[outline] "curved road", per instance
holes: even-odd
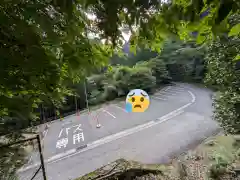
[[[159,163],[168,161],[172,155],[181,153],[187,150],[191,146],[220,130],[216,122],[211,119],[212,111],[211,91],[206,89],[187,84],[177,83],[174,85],[168,86],[151,96],[151,104],[147,112],[141,113],[127,113],[124,109],[124,102],[116,104],[112,104],[93,112],[91,118],[86,114],[80,114],[80,116],[71,116],[61,121],[55,121],[51,126],[44,140],[44,155],[46,162],[45,164],[47,173],[48,180],[67,180],[76,178],[119,158],[123,158],[140,161],[144,163]],[[19,172],[21,179],[27,179],[36,171],[38,164],[27,167]],[[101,129],[96,128],[96,116],[102,125]],[[37,178],[41,179],[40,173]]]

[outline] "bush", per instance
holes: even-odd
[[[171,79],[170,75],[169,77],[169,72],[168,72],[165,62],[161,59],[155,58],[151,60],[150,60],[154,66],[153,67],[152,66],[153,74],[156,78],[156,84],[160,85],[161,84],[168,83]]]
[[[240,102],[240,95],[237,94],[233,92],[232,93],[230,89],[228,91],[220,92],[220,96],[216,98],[213,104],[215,109],[214,114],[214,118],[217,119],[220,124],[226,132],[234,134],[239,134],[240,132],[240,127],[239,110],[238,112],[234,105]]]
[[[113,80],[114,80],[112,84],[113,85],[114,85],[120,94],[122,92],[123,95],[126,95],[129,91],[130,90],[128,84],[129,80],[130,82],[130,77],[132,69],[132,68],[127,67],[123,66],[119,66],[113,75]]]
[[[214,154],[216,155],[212,158],[216,161],[210,166],[210,172],[209,170],[210,176],[211,178],[216,179],[220,177],[226,173],[228,172],[228,168],[230,164],[230,163],[227,158],[220,154]]]
[[[103,74],[99,74],[101,75],[92,75],[92,76],[88,78],[88,88],[91,92],[91,90],[96,90],[96,89],[100,91],[103,91],[104,89],[104,82],[106,78]]]
[[[231,38],[221,37],[209,46],[207,57],[207,65],[208,73],[207,71],[205,82],[209,85],[216,87],[220,92],[220,96],[215,100],[214,104],[215,110],[214,115],[215,119],[219,121],[221,125],[227,133],[238,134],[240,133],[240,110],[239,106],[240,102],[240,93],[239,89],[240,85],[240,70],[236,68],[236,61],[232,60],[239,54],[240,48],[240,38]]]
[[[167,83],[171,80],[171,77],[170,77],[168,72],[167,69],[165,62],[157,57],[155,58],[153,58],[148,61],[140,62],[136,64],[135,68],[147,68],[151,70],[152,74],[156,79],[156,84],[159,85]]]
[[[149,68],[145,67],[134,67],[131,73],[130,78],[128,83],[128,87],[131,89],[142,89],[148,92],[152,92],[151,91],[156,85],[156,79],[152,74],[151,70]]]
[[[89,105],[95,105],[105,102],[105,98],[104,98],[103,94],[99,95],[99,96],[89,99]]]
[[[103,98],[108,101],[111,100],[112,100],[118,97],[118,92],[116,87],[112,85],[107,85],[109,86],[106,86],[104,91]]]

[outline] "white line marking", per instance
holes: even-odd
[[[64,154],[62,153],[58,154],[48,159],[47,162],[49,162],[59,158],[61,158],[61,154]],[[76,149],[73,149],[66,151],[65,154],[71,154],[76,152]]]
[[[54,163],[65,159],[78,154],[92,149],[110,142],[121,138],[148,128],[162,123],[166,121],[171,119],[171,118],[175,117],[184,112],[183,110],[195,102],[196,98],[194,94],[190,91],[188,91],[190,94],[192,98],[192,101],[189,103],[165,115],[159,118],[158,117],[158,121],[151,121],[149,122],[135,127],[106,137],[100,139],[88,144],[86,148],[79,151],[76,151],[76,149],[72,149],[64,153],[59,154],[55,156],[53,156],[46,161],[44,161],[50,164],[50,163]],[[41,164],[40,163],[36,163],[36,164],[27,167],[23,169],[19,169],[18,172],[22,172],[37,166]]]
[[[49,129],[48,129],[43,132],[44,136],[43,134],[43,141],[44,139],[45,138],[47,134]]]
[[[71,128],[66,128],[66,133],[68,137],[68,130]]]
[[[78,130],[81,131],[84,131],[80,128],[81,126],[81,124],[79,124],[72,127],[76,127],[76,126],[78,127],[74,130],[73,134],[74,133]]]
[[[64,126],[68,124],[72,123],[72,121],[65,121],[62,125]]]
[[[167,91],[172,88],[171,87],[171,86],[168,87],[162,90]]]
[[[27,164],[29,164],[33,157],[33,155],[31,155],[29,159]]]
[[[114,105],[114,107],[115,107],[122,110],[122,111],[127,112],[124,108],[117,106],[119,105]]]
[[[59,134],[58,138],[60,138],[60,137],[62,133],[63,129],[62,128]]]
[[[169,89],[168,92],[180,92],[178,93],[182,92],[186,92],[188,90],[184,89]]]
[[[168,100],[166,99],[155,96],[151,96],[152,98],[162,100]]]
[[[157,92],[156,95],[174,95],[172,96],[176,95],[177,95],[177,94],[170,92],[166,92],[162,91],[164,92]]]
[[[189,87],[187,87],[175,86],[175,89],[183,90],[187,88]]]
[[[171,86],[167,86],[165,87],[158,90],[160,91],[165,91],[171,88]]]
[[[196,100],[196,96],[190,91],[187,92],[190,93],[191,97],[192,97],[192,101],[190,102],[194,103]]]
[[[115,116],[108,111],[104,109],[101,111],[105,112],[114,118],[117,118]]]

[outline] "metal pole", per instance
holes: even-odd
[[[84,79],[84,87],[85,91],[86,103],[88,111],[89,116],[90,115],[90,111],[88,102],[87,93],[86,82]],[[100,124],[97,116],[97,123],[96,128],[100,128],[101,126],[101,124]]]
[[[78,111],[77,113],[78,110],[77,107],[78,109],[77,104],[77,99],[75,95],[75,103],[76,111],[76,115],[78,115]]]
[[[97,123],[96,128],[100,128],[101,126],[100,122],[99,124],[98,114],[98,112],[96,116]]]
[[[86,104],[88,111],[89,114],[90,112],[88,103],[87,92],[86,83],[84,79],[84,88],[85,92]]]
[[[37,135],[38,149],[39,147],[40,158],[42,166],[43,178],[45,180],[47,180],[45,168],[44,164],[44,160],[42,152],[41,143],[39,135]]]
[[[43,118],[43,125],[45,122],[45,117],[44,108],[42,104],[42,108]]]

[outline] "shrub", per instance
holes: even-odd
[[[140,62],[136,64],[135,68],[140,68],[144,67],[145,68],[149,68],[151,70],[152,74],[156,79],[156,84],[159,85],[164,83],[168,83],[171,79],[167,70],[165,62],[157,57],[155,58],[153,58],[148,61],[146,61]]]
[[[142,89],[148,92],[152,92],[151,91],[156,85],[156,79],[152,74],[151,70],[149,68],[145,67],[134,67],[131,73],[130,78],[128,84],[128,85],[130,89]]]
[[[153,64],[152,71],[153,69],[153,74],[156,78],[156,84],[161,85],[159,84],[167,83],[171,80],[171,76],[170,78],[165,62],[161,59],[155,58],[149,61],[152,61],[152,66]]]
[[[127,67],[123,66],[119,66],[116,70],[114,74],[113,75],[113,80],[114,80],[113,84],[118,90],[118,91],[123,93],[123,95],[126,95],[129,91],[130,90],[128,86],[128,82],[129,82],[132,69],[132,68]]]
[[[104,89],[104,82],[106,78],[103,74],[99,74],[101,75],[92,75],[92,76],[88,78],[88,87],[90,91],[92,90],[96,90],[96,89],[100,91],[103,91]]]
[[[239,54],[240,48],[240,38],[229,38],[221,37],[209,46],[207,56],[207,66],[208,72],[206,76],[205,82],[210,85],[216,86],[220,92],[220,96],[215,100],[214,104],[215,110],[214,115],[215,119],[219,121],[221,125],[227,133],[238,134],[240,133],[240,110],[239,106],[240,102],[240,94],[239,90],[240,84],[240,70],[236,68],[236,61],[232,60]]]
[[[112,100],[118,97],[118,92],[116,87],[112,85],[107,85],[109,86],[106,86],[104,91],[103,98],[108,101],[111,100]]]
[[[223,175],[228,172],[228,167],[229,167],[231,162],[230,162],[228,158],[222,154],[216,153],[218,154],[214,154],[213,158],[212,158],[215,162],[211,164],[209,174],[211,178],[216,179],[217,179]]]

